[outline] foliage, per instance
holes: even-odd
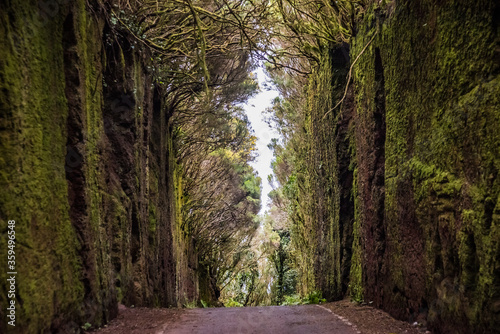
[[[365,10],[367,3],[344,1],[330,2],[322,0],[308,1],[290,1],[286,0],[245,2],[226,0],[212,2],[196,0],[160,2],[150,0],[117,1],[108,7],[110,24],[116,33],[126,33],[133,38],[132,45],[145,49],[150,55],[155,81],[161,86],[167,114],[175,130],[175,145],[178,159],[182,166],[183,193],[182,218],[183,229],[193,238],[200,262],[208,271],[216,296],[227,286],[237,281],[241,291],[234,297],[245,305],[250,301],[259,277],[257,258],[266,257],[272,264],[276,279],[272,284],[276,304],[282,303],[284,296],[295,293],[296,280],[300,274],[294,267],[298,265],[291,255],[301,240],[291,242],[297,224],[290,224],[301,214],[296,205],[304,180],[305,169],[300,164],[307,149],[303,130],[306,126],[306,96],[304,88],[308,83],[307,75],[321,60],[330,43],[341,43],[350,38],[354,17]],[[258,89],[255,80],[250,73],[255,65],[254,56],[267,61],[266,66],[281,96],[275,100],[269,114],[269,122],[276,124],[283,139],[272,143],[276,156],[273,166],[278,184],[272,195],[276,220],[268,235],[278,239],[278,243],[269,242],[264,252],[251,249],[251,243],[258,225],[254,218],[260,206],[260,180],[248,164],[253,159],[255,139],[239,104],[247,100]],[[303,76],[293,76],[296,71]]]
[[[211,1],[201,0],[171,1],[163,2],[148,0],[117,0],[102,3],[104,10],[108,15],[108,23],[114,35],[108,38],[110,43],[122,36],[126,38],[131,48],[135,48],[149,60],[148,68],[157,88],[161,95],[162,110],[173,134],[173,147],[178,165],[177,174],[179,181],[177,187],[181,229],[193,243],[202,271],[207,274],[208,286],[213,293],[211,298],[217,299],[221,291],[231,282],[255,264],[251,257],[250,245],[258,224],[255,217],[260,208],[261,180],[249,164],[255,157],[255,138],[241,105],[259,89],[252,71],[255,67],[256,61],[254,52],[266,37],[264,29],[270,14],[264,1],[243,2],[231,0]]]
[[[191,308],[196,308],[197,306],[197,301],[195,300],[191,300],[193,301],[187,302],[183,305],[184,308],[193,309]]]
[[[193,99],[197,97],[200,105],[218,103],[227,98],[231,100],[238,99],[238,94],[233,92],[234,82],[244,82],[249,72],[249,58],[252,52],[265,36],[262,27],[269,13],[263,1],[242,2],[233,0],[211,1],[204,0],[166,1],[162,2],[149,0],[119,0],[109,6],[109,19],[114,31],[124,31],[134,38],[133,45],[145,49],[151,54],[152,70],[155,79],[163,87],[168,108],[182,118],[198,112],[198,108],[193,108]],[[248,89],[252,89],[252,82],[243,85]]]
[[[283,302],[279,305],[297,305],[312,304],[316,304],[325,303],[326,299],[322,298],[322,293],[319,291],[314,291],[304,297],[300,297],[298,294],[286,295]]]
[[[285,296],[283,303],[280,304],[286,306],[295,305],[299,305],[303,304],[303,299],[297,294],[292,294],[294,295],[289,295]]]
[[[92,326],[90,323],[86,322],[83,326],[81,326],[84,331],[88,331]]]
[[[243,305],[237,301],[233,300],[234,299],[230,299],[225,303],[225,307],[242,307]]]
[[[303,302],[306,304],[317,304],[326,302],[326,299],[322,298],[322,294],[321,291],[313,291],[305,298],[304,298]]]
[[[276,275],[275,286],[275,303],[278,305],[282,304],[286,295],[290,295],[295,293],[296,277],[296,271],[292,269],[292,263],[290,257],[290,231],[286,230],[274,230],[278,237],[277,246],[269,257],[270,261],[274,267]]]
[[[271,143],[275,158],[272,164],[274,175],[274,190],[270,195],[273,201],[273,209],[282,222],[286,222],[286,232],[290,241],[287,249],[290,271],[295,273],[294,283],[299,294],[305,298],[305,302],[318,302],[321,298],[315,290],[328,289],[327,295],[330,299],[341,284],[333,284],[334,250],[342,240],[335,240],[335,226],[340,229],[341,223],[330,212],[339,207],[339,186],[333,183],[338,171],[335,153],[337,142],[334,116],[324,122],[317,122],[314,115],[326,113],[331,106],[332,97],[336,90],[346,88],[342,83],[343,71],[336,69],[338,79],[333,77],[333,70],[330,66],[332,50],[340,47],[351,38],[357,18],[365,12],[372,1],[353,2],[349,1],[324,2],[320,1],[277,1],[276,10],[280,17],[279,30],[275,37],[277,60],[266,63],[266,68],[275,88],[280,92],[280,97],[275,99],[267,112],[267,121],[281,134],[281,139]],[[331,270],[318,271],[322,262],[330,263]],[[280,303],[283,298],[279,292]],[[279,256],[274,256],[278,263]]]

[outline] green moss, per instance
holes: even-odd
[[[111,66],[104,72],[105,52],[102,41],[104,20],[88,9],[86,1],[80,0],[60,7],[45,19],[39,16],[38,3],[17,1],[10,2],[0,16],[0,87],[1,124],[0,129],[0,183],[7,191],[0,193],[1,229],[6,230],[6,220],[16,219],[17,224],[19,276],[18,295],[24,306],[18,309],[18,329],[24,333],[37,333],[56,328],[66,322],[91,323],[97,327],[109,320],[118,302],[151,305],[175,305],[183,293],[197,287],[184,283],[195,274],[187,267],[192,258],[191,240],[182,220],[181,209],[184,201],[181,174],[174,176],[175,154],[172,138],[163,112],[161,135],[165,142],[155,142],[161,149],[161,157],[152,157],[150,144],[151,116],[152,95],[144,89],[150,86],[150,80],[145,74],[144,58],[137,52],[126,58],[119,45],[119,69]],[[134,122],[129,129],[139,141],[131,143],[132,175],[123,175],[108,158],[121,148],[112,147],[123,133],[118,131],[108,138],[105,132],[103,119],[112,120],[112,115],[103,115],[112,101],[103,100],[103,75],[124,79],[108,81],[106,93],[134,93]],[[67,143],[80,134],[67,134],[68,108],[66,93],[70,97],[71,121],[81,122],[81,134],[78,150],[83,156],[81,179],[70,180],[71,198],[77,197],[80,215],[71,221],[69,216],[68,183],[66,172]],[[154,276],[161,261],[147,263],[148,257],[157,258],[165,252],[172,256],[165,261],[173,264],[173,270],[160,278]],[[158,168],[154,163],[166,156],[168,161]],[[159,189],[159,179],[169,180],[160,186],[169,189]],[[172,244],[163,245],[159,241],[172,240]],[[122,190],[124,182],[132,193]],[[180,190],[175,193],[173,179]],[[83,182],[82,188],[76,187],[74,183]],[[0,238],[0,245],[5,246],[5,238]],[[0,301],[4,304],[7,296],[1,296]],[[5,271],[0,277],[5,282]],[[79,245],[78,238],[86,243]],[[7,265],[2,257],[0,264]],[[166,173],[166,178],[157,176]]]
[[[350,273],[349,284],[349,291],[351,299],[357,302],[361,302],[364,300],[363,287],[363,273],[362,268],[363,258],[362,260],[363,252],[361,245],[360,219],[361,219],[358,202],[359,201],[357,179],[358,181],[357,169],[355,169],[353,175],[353,188],[354,211],[353,238],[352,253]]]
[[[379,30],[379,35],[365,52],[354,69],[358,115],[371,114],[374,110],[373,99],[376,92],[374,61],[374,49],[379,49],[385,80],[386,139],[385,149],[385,225],[390,252],[387,264],[390,275],[387,285],[405,291],[411,270],[403,248],[414,246],[401,244],[405,237],[399,233],[406,222],[400,220],[402,194],[399,189],[410,182],[418,226],[422,231],[425,252],[426,288],[416,299],[424,298],[430,306],[429,317],[431,326],[444,326],[458,332],[481,328],[487,331],[498,326],[492,305],[499,300],[498,281],[494,275],[498,266],[498,217],[492,214],[500,191],[498,173],[500,169],[499,112],[499,91],[498,64],[494,55],[499,36],[492,28],[492,1],[465,4],[453,1],[445,6],[424,2],[419,5],[410,2],[398,3],[387,17],[379,16],[367,15],[354,41],[351,54],[358,55],[375,30]],[[408,289],[406,298],[387,289],[385,308],[408,307],[413,292]]]
[[[1,107],[0,154],[1,186],[4,190],[0,196],[1,230],[6,234],[7,220],[16,220],[17,310],[16,328],[26,333],[32,333],[49,330],[52,320],[56,315],[77,313],[83,297],[83,287],[80,281],[80,263],[77,255],[78,243],[68,215],[68,197],[65,170],[66,148],[66,127],[67,107],[64,89],[65,85],[63,62],[62,27],[62,13],[45,21],[39,14],[37,2],[16,2],[0,14],[1,27],[0,48]],[[4,270],[0,275],[2,287],[5,288],[6,274]],[[6,250],[6,236],[0,238],[0,246]],[[5,294],[0,297],[1,305],[7,305]],[[2,268],[7,267],[4,256],[0,261]],[[4,331],[6,323],[2,320],[2,326]]]

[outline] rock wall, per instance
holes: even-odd
[[[347,44],[330,49],[324,56],[325,61],[311,77],[307,90],[308,104],[304,121],[304,129],[306,133],[306,143],[298,153],[298,159],[307,162],[297,164],[298,170],[293,177],[298,185],[293,228],[295,246],[299,251],[296,257],[296,266],[301,269],[299,289],[303,295],[319,289],[327,299],[339,299],[346,294],[350,271],[353,236],[354,205],[351,193],[353,178],[353,171],[350,167],[351,149],[349,139],[352,135],[352,123],[354,114],[352,89],[347,91],[345,103],[340,113],[330,112],[336,102],[344,95],[349,64],[349,48]]]
[[[365,297],[399,317],[411,320],[425,316],[432,328],[444,333],[497,332],[500,319],[500,190],[500,98],[499,5],[493,1],[451,1],[441,4],[423,1],[398,3],[368,15],[353,42],[353,52],[357,55],[376,32],[375,40],[355,68],[356,101],[358,117],[356,132],[357,136],[358,186],[364,255],[363,278]],[[370,138],[364,144],[361,138]]]
[[[303,248],[314,259],[302,267],[313,270],[315,283],[309,289],[320,289],[330,299],[342,298],[347,292],[357,301],[372,302],[400,319],[423,322],[438,333],[495,333],[500,329],[500,133],[500,6],[494,1],[439,1],[394,1],[373,5],[359,18],[347,57],[340,46],[332,47],[326,59],[310,80],[308,110],[304,129],[310,136],[304,156],[306,176],[298,178],[300,193],[295,218],[304,239]],[[351,83],[342,106],[328,113],[344,94],[346,74],[355,58]],[[306,284],[307,273],[302,275],[302,284]]]
[[[16,220],[16,226],[17,314],[15,333],[41,333],[74,332],[87,322],[96,328],[116,316],[119,303],[138,306],[175,306],[198,299],[197,262],[190,237],[182,230],[178,212],[182,202],[182,180],[174,156],[171,113],[163,104],[160,88],[153,85],[148,65],[149,55],[125,36],[113,33],[104,18],[104,12],[97,2],[56,0],[50,1],[6,1],[0,13],[0,189],[1,249],[7,249],[7,220]],[[6,293],[1,293],[0,331],[6,331]],[[6,256],[1,256],[0,290],[6,291]]]

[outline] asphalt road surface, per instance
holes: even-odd
[[[321,306],[313,305],[301,305],[299,306],[246,307],[193,309],[187,310],[175,324],[170,324],[158,330],[155,334],[226,334],[246,334],[257,333],[286,334],[324,334],[328,333],[343,334],[354,334],[361,333],[345,319],[334,314],[329,310]]]

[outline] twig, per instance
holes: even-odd
[[[326,116],[342,103],[346,97],[351,78],[352,74],[352,69],[355,64],[359,58],[364,52],[371,43],[377,34],[379,32],[377,31],[370,40],[365,46],[360,53],[356,58],[352,64],[351,64],[348,75],[348,79],[342,99],[332,108],[327,112],[325,114],[322,119],[324,120]]]

